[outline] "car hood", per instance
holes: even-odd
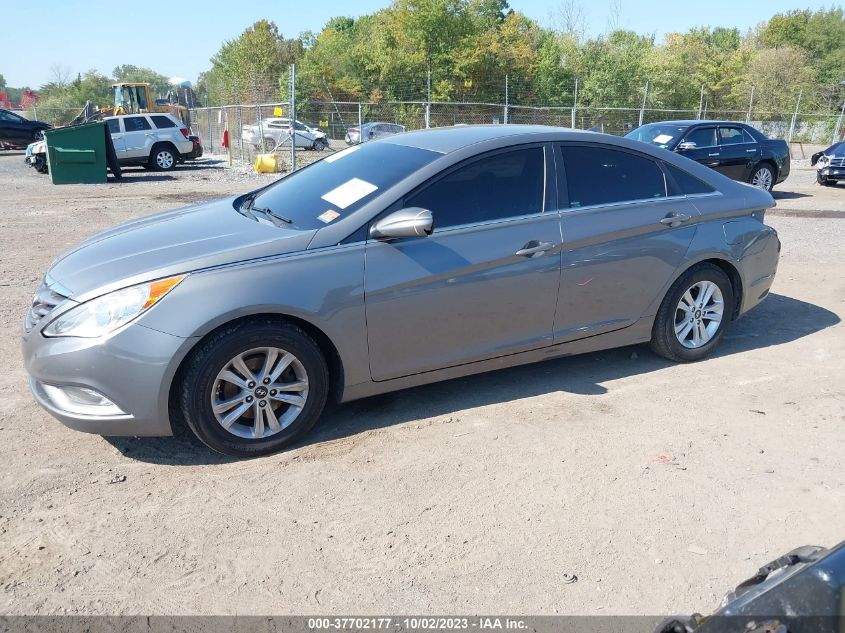
[[[48,274],[50,282],[55,282],[79,302],[119,288],[153,279],[241,261],[300,251],[306,248],[317,230],[302,231],[282,228],[256,221],[237,212],[233,206],[235,196],[153,215],[114,227],[89,238],[64,254],[55,261]]]

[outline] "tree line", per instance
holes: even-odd
[[[396,0],[387,8],[362,17],[334,17],[317,33],[306,32],[288,40],[273,22],[263,19],[223,45],[211,61],[211,68],[199,77],[197,91],[212,105],[287,100],[288,65],[297,64],[297,99],[378,102],[412,100],[489,102],[532,105],[571,106],[578,90],[578,104],[606,107],[631,107],[640,105],[648,81],[648,108],[695,109],[702,100],[709,110],[745,110],[752,100],[755,111],[788,112],[795,108],[797,94],[802,93],[802,111],[834,111],[845,96],[845,17],[841,8],[796,10],[776,15],[744,34],[735,28],[695,27],[684,33],[670,33],[661,39],[618,28],[596,37],[585,37],[578,5],[572,0],[562,3],[560,24],[547,28],[510,7],[506,0]]]

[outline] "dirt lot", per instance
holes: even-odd
[[[800,544],[832,545],[845,538],[845,432],[845,325],[845,188],[821,189],[805,163],[796,163],[769,220],[784,241],[781,265],[771,298],[733,327],[715,358],[694,365],[673,365],[633,347],[514,369],[354,402],[331,411],[304,445],[273,457],[236,463],[177,439],[108,439],[69,431],[42,411],[30,398],[19,352],[19,323],[39,278],[59,253],[97,230],[137,216],[245,189],[268,178],[231,170],[210,159],[169,176],[135,171],[119,184],[56,187],[24,165],[21,153],[0,153],[0,355],[8,359],[0,390],[0,614],[522,613],[527,614],[651,614],[713,610],[724,592],[769,560]]]

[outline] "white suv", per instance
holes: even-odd
[[[168,113],[145,113],[139,114],[123,115],[104,118],[111,134],[117,158],[122,165],[140,164],[153,169],[169,171],[188,154],[193,151],[193,142],[188,138],[190,132],[178,118]]]

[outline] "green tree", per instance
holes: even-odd
[[[298,39],[284,39],[274,22],[261,20],[246,29],[238,38],[224,42],[220,50],[211,59],[212,67],[204,79],[205,87],[213,103],[256,102],[275,99],[279,92],[280,84],[287,75],[289,64],[296,62],[303,54],[302,42]]]

